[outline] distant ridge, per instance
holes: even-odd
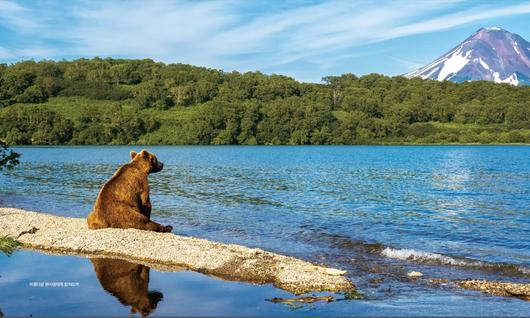
[[[482,28],[454,48],[431,63],[416,70],[405,74],[408,78],[417,77],[441,81],[446,80],[457,82],[474,81],[479,80],[492,81],[498,83],[508,83],[512,85],[530,85],[530,43],[517,34],[511,33],[499,27],[492,27],[488,28]]]

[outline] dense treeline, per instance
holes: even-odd
[[[0,64],[0,138],[14,144],[120,144],[143,143],[174,144],[325,144],[412,143],[522,143],[530,143],[530,87],[518,87],[487,82],[452,83],[372,74],[360,77],[350,74],[326,77],[322,84],[300,83],[291,78],[278,75],[265,75],[258,72],[230,73],[190,65],[157,63],[151,60],[125,60],[96,58],[71,61],[26,61],[10,65]]]

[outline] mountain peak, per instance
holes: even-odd
[[[447,80],[458,82],[481,80],[492,81],[499,83],[508,83],[514,85],[530,85],[530,44],[520,36],[498,27],[491,27],[480,29],[464,41],[454,48],[431,63],[412,72],[405,74],[406,77],[417,77],[442,81]]]
[[[484,30],[488,32],[493,31],[498,31],[509,32],[499,27],[493,26],[495,27],[490,27],[482,28],[479,30]]]
[[[482,28],[476,31],[470,38],[480,38],[492,36],[503,37],[509,37],[514,34],[506,30],[499,27],[485,27],[487,28]]]

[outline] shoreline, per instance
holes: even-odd
[[[119,259],[143,265],[162,272],[192,271],[208,276],[228,281],[236,281],[260,285],[269,284],[297,295],[313,292],[328,292],[358,295],[356,287],[345,275],[346,271],[321,266],[299,259],[259,249],[233,244],[227,244],[194,237],[132,229],[117,229],[111,228],[96,230],[87,229],[85,218],[65,217],[13,208],[0,207],[0,238],[4,237],[13,238],[21,244],[18,248],[26,250],[34,250],[51,255],[69,255],[94,258],[108,258]],[[530,283],[516,283],[505,281],[492,281],[473,279],[448,280],[444,278],[427,278],[431,286],[456,288],[480,292],[494,296],[520,298],[518,299],[530,301]]]
[[[19,241],[23,248],[40,250],[53,253],[74,255],[123,258],[127,260],[156,265],[156,269],[171,271],[189,270],[231,281],[239,281],[260,284],[269,284],[295,294],[320,291],[352,293],[356,291],[355,285],[344,276],[345,271],[319,266],[303,260],[266,251],[256,248],[250,248],[233,244],[227,244],[169,233],[160,233],[131,229],[117,229],[111,228],[89,231],[84,218],[63,217],[11,208],[0,208],[0,236],[9,236]]]
[[[9,147],[23,148],[40,147],[120,147],[137,147],[141,146],[150,147],[338,147],[367,146],[379,146],[383,147],[388,146],[468,146],[530,146],[530,143],[398,143],[348,144],[278,144],[257,144],[253,145],[243,144],[223,144],[219,145],[211,144],[146,144],[141,143],[137,144],[19,144],[10,144]]]

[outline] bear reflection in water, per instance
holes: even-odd
[[[105,290],[114,296],[125,306],[131,306],[131,313],[137,313],[143,316],[147,316],[156,309],[158,302],[162,300],[163,296],[161,292],[148,290],[150,268],[146,266],[117,259],[91,258],[90,260],[93,264],[96,275],[100,283]]]

